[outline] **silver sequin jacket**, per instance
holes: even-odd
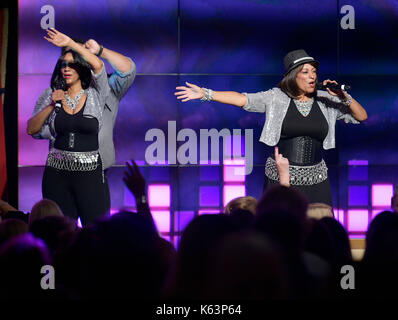
[[[92,81],[89,87],[85,90],[86,100],[86,105],[83,114],[84,116],[93,117],[97,119],[99,123],[99,129],[101,129],[103,122],[103,112],[106,99],[110,92],[110,89],[104,64],[102,63],[102,68],[99,74],[94,74],[92,71]],[[32,136],[37,139],[50,139],[50,148],[55,140],[56,134],[54,125],[56,112],[54,110],[45,121],[40,131]],[[34,109],[33,116],[34,116],[52,103],[52,88],[47,88],[40,96],[38,99]]]
[[[247,102],[243,109],[250,112],[254,112],[265,113],[265,123],[259,141],[271,146],[275,146],[279,141],[283,122],[289,106],[291,98],[287,95],[279,88],[273,88],[269,90],[256,93],[243,93],[247,98]],[[327,150],[335,147],[335,126],[336,120],[343,120],[347,123],[360,123],[350,114],[349,109],[338,97],[330,95],[327,91],[318,91],[317,100],[320,108],[328,123],[329,130],[327,135],[323,142],[323,148]]]

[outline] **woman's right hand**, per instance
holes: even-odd
[[[177,99],[182,99],[182,103],[191,100],[200,99],[204,96],[204,92],[203,89],[196,85],[186,82],[186,84],[189,87],[183,86],[176,87],[177,90],[180,90],[174,93],[177,97]]]
[[[53,91],[52,95],[52,99],[55,104],[56,102],[62,100],[60,101],[64,100],[65,94],[63,90],[59,89],[54,91]]]

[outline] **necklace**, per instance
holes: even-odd
[[[82,88],[79,93],[73,98],[72,98],[67,94],[69,93],[65,93],[66,102],[69,108],[70,108],[74,111],[76,108],[84,91]]]
[[[312,97],[310,100],[306,101],[301,101],[294,99],[294,102],[299,112],[305,117],[310,113],[314,100]]]

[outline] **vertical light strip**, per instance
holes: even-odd
[[[156,225],[159,232],[163,233],[167,232],[171,232],[170,228],[171,224],[170,219],[171,193],[171,189],[170,185],[166,184],[148,184],[148,202],[151,209],[151,212]]]
[[[341,209],[336,209],[336,208],[333,210],[335,215],[335,219],[338,220],[345,228],[345,211]]]
[[[223,180],[224,184],[223,189],[223,204],[224,208],[230,201],[238,197],[246,196],[246,189],[245,182],[246,178],[245,171],[245,167],[246,163],[244,158],[236,158],[232,159],[225,159],[223,163]]]

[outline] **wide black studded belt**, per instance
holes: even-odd
[[[302,165],[313,165],[321,162],[322,158],[322,143],[317,140],[307,136],[302,136],[293,138],[285,139],[281,139],[278,144],[279,149],[279,153],[283,155],[283,157],[287,158],[291,164]]]

